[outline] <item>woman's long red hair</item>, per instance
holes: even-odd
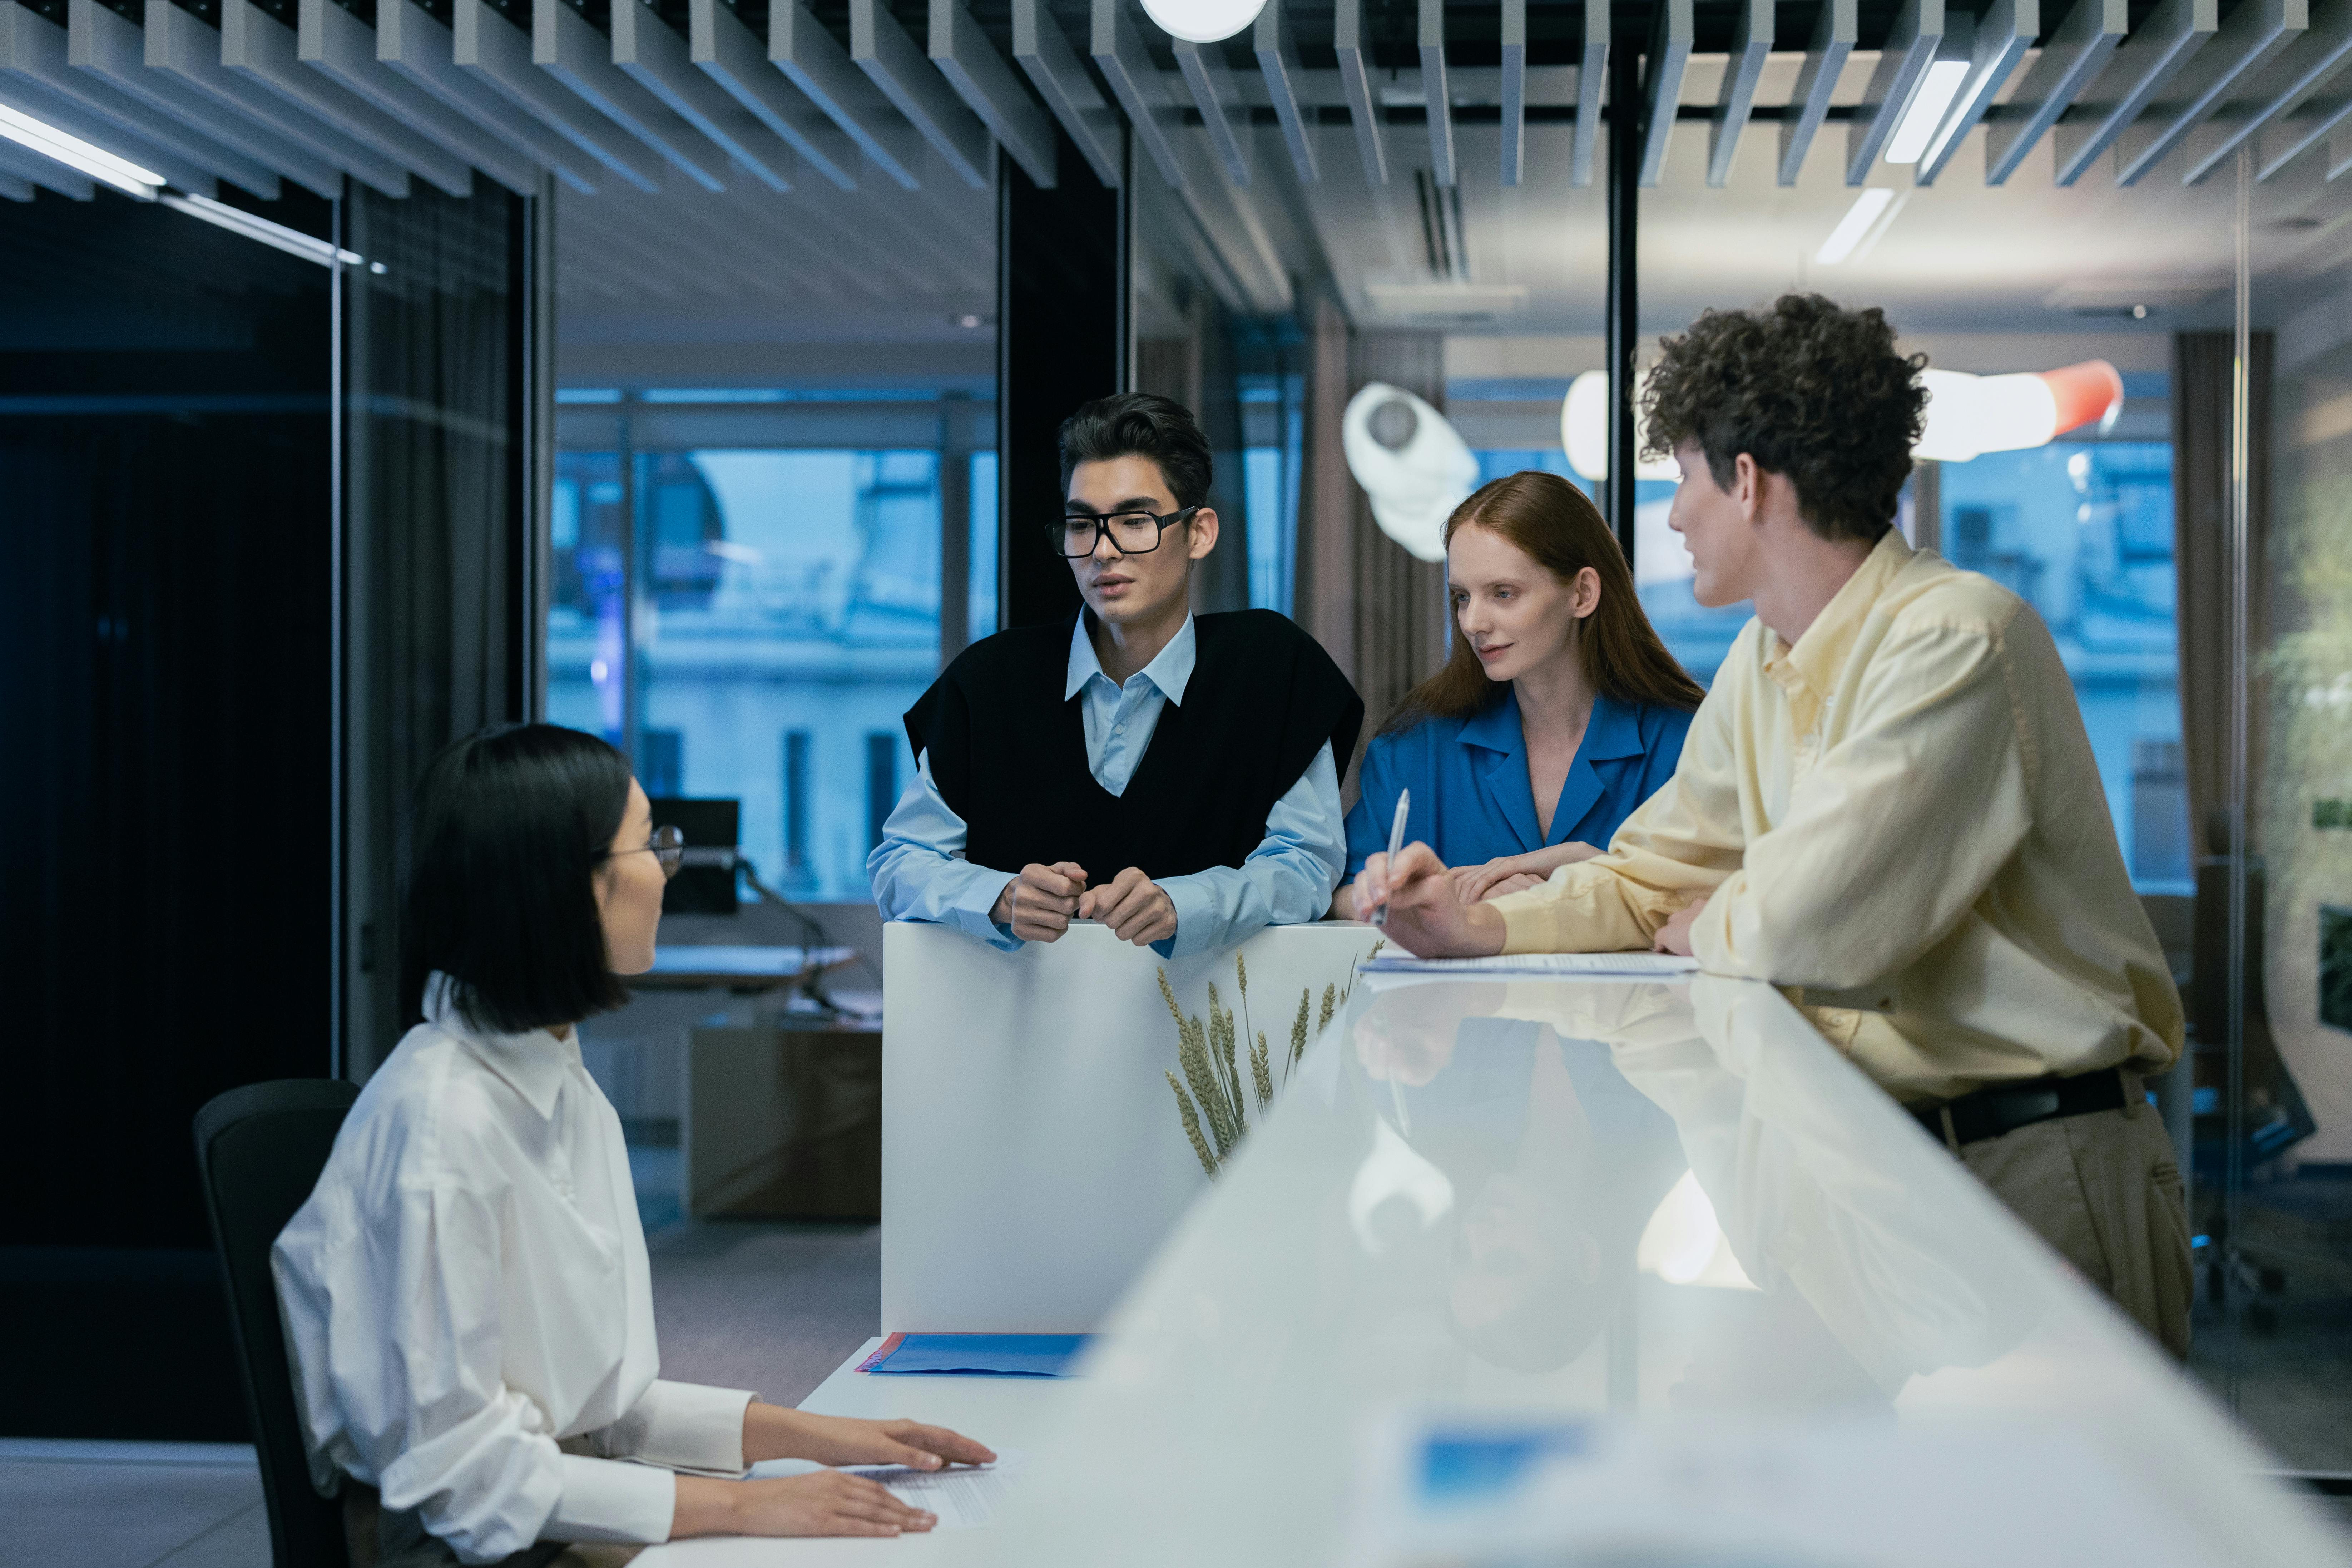
[[[1475,525],[1506,539],[1564,584],[1572,584],[1584,568],[1595,570],[1600,584],[1599,604],[1576,632],[1585,676],[1597,693],[1622,700],[1652,703],[1689,710],[1706,695],[1668,651],[1641,608],[1630,566],[1598,510],[1583,493],[1560,475],[1529,469],[1495,479],[1475,491],[1449,518],[1444,533],[1448,544],[1459,530]],[[1490,680],[1475,653],[1456,626],[1451,655],[1440,670],[1410,690],[1382,725],[1381,734],[1406,729],[1430,717],[1468,718],[1499,700],[1505,683]]]

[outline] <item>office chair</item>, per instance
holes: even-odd
[[[348,1568],[341,1504],[315,1492],[308,1467],[269,1257],[275,1239],[312,1192],[358,1089],[339,1079],[288,1079],[257,1084],[225,1092],[204,1106],[194,1119],[194,1131],[203,1196],[224,1270],[237,1358],[262,1479],[276,1568]]]

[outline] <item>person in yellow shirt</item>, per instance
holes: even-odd
[[[1694,956],[1706,972],[1782,985],[1831,1040],[1905,1105],[2024,1220],[2178,1355],[2187,1352],[2192,1275],[2179,1171],[2141,1079],[2169,1068],[2182,1046],[2181,1004],[2120,853],[2070,681],[2046,626],[2015,593],[1907,544],[1892,524],[1924,413],[1923,357],[1900,355],[1884,313],[1790,294],[1764,311],[1708,311],[1664,351],[1643,395],[1652,451],[1672,454],[1683,470],[1670,520],[1692,555],[1699,603],[1755,606],[1693,723],[1675,776],[1623,823],[1603,856],[1558,869],[1541,887],[1466,906],[1425,844],[1367,861],[1359,899],[1389,907],[1387,936],[1421,956],[1650,949]]]

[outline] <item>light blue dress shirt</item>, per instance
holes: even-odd
[[[1170,959],[1238,943],[1266,925],[1305,923],[1323,917],[1342,875],[1347,837],[1335,758],[1328,741],[1297,781],[1270,809],[1265,838],[1239,868],[1219,867],[1158,880],[1177,911],[1176,935],[1150,945]],[[940,796],[925,754],[866,865],[883,919],[949,923],[1003,951],[1022,945],[1008,927],[989,918],[997,899],[1018,872],[976,866],[964,858],[968,825]],[[1192,617],[1152,661],[1122,684],[1113,682],[1099,664],[1082,614],[1073,632],[1064,700],[1082,695],[1086,749],[1091,774],[1108,793],[1121,796],[1143,758],[1165,705],[1181,702],[1195,665],[1197,639]],[[1087,867],[1092,886],[1104,886],[1123,868]]]

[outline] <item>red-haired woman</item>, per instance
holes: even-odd
[[[1449,868],[1465,903],[1537,885],[1559,867],[1599,855],[1626,816],[1674,773],[1692,713],[1705,694],[1668,652],[1641,609],[1627,563],[1595,506],[1561,476],[1526,470],[1487,483],[1461,505],[1446,524],[1447,577],[1457,632],[1447,664],[1409,693],[1367,748],[1360,773],[1360,799],[1347,819],[1350,878],[1386,843],[1400,790],[1411,789],[1407,839],[1427,842]],[[1352,882],[1338,893],[1332,913],[1355,919],[1359,897]]]

